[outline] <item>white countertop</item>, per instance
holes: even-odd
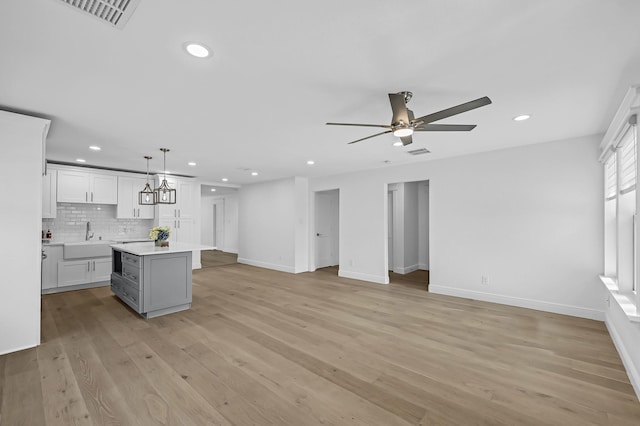
[[[210,250],[214,250],[216,247],[190,243],[179,243],[171,242],[169,247],[157,247],[154,242],[145,242],[141,243],[117,244],[110,245],[112,248],[118,251],[124,252],[139,256],[173,253],[192,251]]]

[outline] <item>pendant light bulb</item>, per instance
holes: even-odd
[[[163,153],[163,178],[161,183],[159,187],[154,190],[154,200],[155,204],[176,204],[176,190],[170,187],[166,179],[166,153],[170,151],[169,149],[165,148],[159,148]]]
[[[139,199],[138,201],[139,205],[155,205],[154,198],[154,192],[151,188],[149,181],[149,160],[153,158],[149,156],[145,156],[147,163],[147,172],[146,183],[142,191],[139,192]],[[134,218],[136,212],[134,209]]]

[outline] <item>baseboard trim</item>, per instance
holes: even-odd
[[[429,291],[432,293],[472,299],[514,306],[561,314],[595,320],[604,321],[605,317],[604,312],[602,311],[574,306],[542,301],[495,294],[451,287],[433,284],[429,284]]]
[[[389,284],[388,276],[380,276],[349,271],[346,271],[339,268],[338,272],[338,276],[340,277],[353,279],[381,284]]]
[[[640,373],[636,367],[631,356],[630,356],[624,341],[620,336],[615,326],[615,322],[607,314],[605,317],[605,324],[625,368],[631,384],[639,401],[640,401]]]
[[[406,267],[400,267],[394,268],[394,272],[400,274],[408,274],[415,271],[419,270],[419,266],[420,265],[417,264]]]
[[[0,351],[0,356],[12,353],[37,347],[38,346],[42,343],[39,341],[38,343],[34,345],[22,346],[12,349]]]
[[[238,254],[238,250],[236,249],[222,248],[221,251],[227,253]]]
[[[245,264],[258,267],[275,270],[283,272],[291,273],[295,273],[294,268],[290,266],[274,264],[266,262],[258,261],[253,260],[239,257],[237,260],[238,263]]]
[[[420,263],[418,269],[421,270],[429,270],[429,269],[428,265],[424,263]]]

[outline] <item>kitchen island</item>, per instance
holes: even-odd
[[[113,257],[113,264],[111,278],[111,289],[116,296],[138,313],[147,319],[188,309],[190,309],[192,301],[192,251],[213,250],[214,247],[195,244],[179,243],[172,242],[170,247],[156,247],[152,241],[142,243],[118,244],[111,245]]]

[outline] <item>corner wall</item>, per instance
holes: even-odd
[[[238,262],[286,272],[296,273],[308,270],[309,248],[309,200],[308,179],[297,177],[243,186],[239,191],[238,202],[240,207],[238,215]]]
[[[3,190],[3,199],[14,200],[11,206],[5,205],[3,212],[4,227],[0,247],[0,264],[2,271],[2,278],[0,282],[0,355],[40,345],[41,260],[42,189],[43,144],[50,121],[4,111],[0,111],[0,138],[3,148],[3,154],[0,158],[0,178],[5,184]]]
[[[430,291],[602,320],[604,293],[597,278],[602,268],[602,170],[597,160],[599,137],[586,137],[525,146],[452,158],[316,179],[309,184],[312,191],[340,188],[340,274],[344,276],[380,283],[389,282],[385,267],[387,228],[386,184],[429,180],[430,209]],[[482,276],[488,277],[488,285],[482,285]]]

